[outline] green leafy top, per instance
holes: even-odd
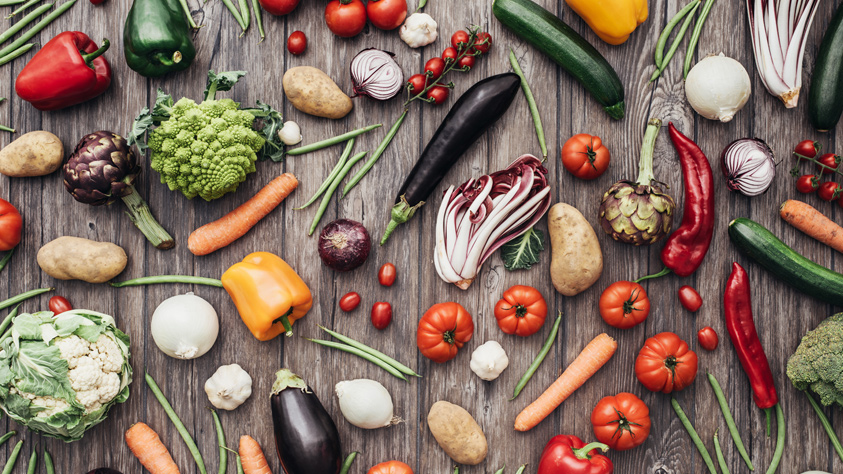
[[[522,235],[505,244],[501,248],[501,257],[504,262],[505,268],[510,271],[531,268],[531,266],[539,261],[538,255],[544,248],[544,234],[534,227],[529,229]]]

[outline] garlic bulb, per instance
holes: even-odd
[[[355,426],[366,429],[375,429],[401,423],[400,419],[393,416],[393,404],[391,396],[385,387],[376,381],[368,379],[359,379],[348,381],[342,381],[337,384],[335,389],[339,402],[341,412],[348,422]]]
[[[698,62],[690,71],[685,82],[685,92],[687,100],[695,111],[700,115],[708,119],[729,122],[740,109],[746,104],[751,93],[751,85],[750,78],[746,70],[737,60],[724,56],[722,52],[719,56],[709,56]]]
[[[155,343],[161,351],[171,357],[182,359],[193,359],[201,356],[208,352],[214,344],[217,338],[219,330],[219,322],[217,314],[213,307],[205,300],[195,295],[191,292],[184,295],[177,295],[162,302],[153,313],[150,332]]]
[[[292,121],[288,121],[283,124],[282,129],[278,131],[278,135],[280,139],[284,144],[289,146],[297,144],[302,141],[302,137],[300,128],[296,122]]]
[[[437,39],[438,35],[437,28],[438,26],[431,16],[425,13],[412,13],[405,21],[399,32],[400,37],[410,48],[419,48],[431,44]]]
[[[206,382],[204,386],[205,391],[211,404],[218,409],[233,410],[241,405],[250,397],[252,390],[252,379],[248,373],[237,364],[220,366],[216,371]]]
[[[484,380],[489,381],[496,379],[510,363],[506,353],[500,344],[495,341],[488,341],[475,349],[470,360],[470,368],[477,376]]]

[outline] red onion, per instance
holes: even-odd
[[[347,219],[340,219],[327,224],[321,232],[318,240],[320,257],[325,265],[337,271],[350,271],[362,265],[366,260],[370,252],[371,242],[369,234],[363,225],[359,222]]]
[[[387,100],[393,98],[402,90],[404,83],[404,74],[395,59],[393,53],[373,48],[369,48],[358,53],[351,61],[350,70],[353,87],[353,96],[366,95],[377,100]]]
[[[503,170],[468,181],[457,188],[450,187],[445,193],[436,222],[436,245],[434,259],[437,272],[444,281],[453,283],[462,289],[467,289],[474,279],[483,263],[500,247],[530,229],[547,211],[550,205],[550,189],[546,178],[547,170],[539,159],[532,155],[524,155]]]
[[[775,163],[773,153],[769,146],[763,141],[757,138],[743,138],[730,143],[723,151],[721,157],[721,169],[727,180],[727,185],[729,189],[740,192],[747,196],[754,196],[764,193],[771,185],[775,176]]]

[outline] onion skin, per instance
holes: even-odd
[[[394,53],[373,48],[367,48],[355,55],[351,62],[349,67],[353,88],[352,97],[363,95],[382,101],[392,99],[400,93],[404,85],[404,74],[394,57]]]
[[[732,142],[726,146],[721,154],[721,170],[726,178],[728,188],[750,197],[762,194],[768,190],[775,178],[775,162],[773,152],[765,142],[758,138],[742,138]],[[761,157],[758,153],[764,153],[772,166],[769,171],[769,176],[748,176],[751,172],[756,171],[762,173],[758,166],[752,167],[754,164],[751,158],[747,161],[747,157],[735,154],[740,152],[756,154],[757,159]],[[736,146],[742,148],[736,150]],[[757,147],[752,150],[752,146]]]
[[[366,260],[370,252],[371,240],[368,232],[362,223],[348,219],[338,219],[326,225],[320,233],[318,244],[320,257],[325,265],[337,271],[345,272],[360,267]]]

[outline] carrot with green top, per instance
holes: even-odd
[[[528,406],[515,419],[515,429],[519,431],[527,431],[534,427],[549,415],[566,399],[581,386],[611,359],[617,348],[616,341],[604,333],[594,338],[565,370],[562,374],[541,396]]]
[[[780,215],[787,223],[809,236],[834,249],[843,254],[843,227],[835,223],[813,207],[803,202],[795,200],[787,200],[780,206]]]
[[[244,474],[272,474],[264,454],[260,446],[257,441],[248,435],[245,435],[240,437],[239,454]]]
[[[152,474],[179,474],[179,470],[168,450],[161,441],[157,433],[144,423],[140,422],[133,425],[125,434],[125,441],[132,452],[146,469]]]

